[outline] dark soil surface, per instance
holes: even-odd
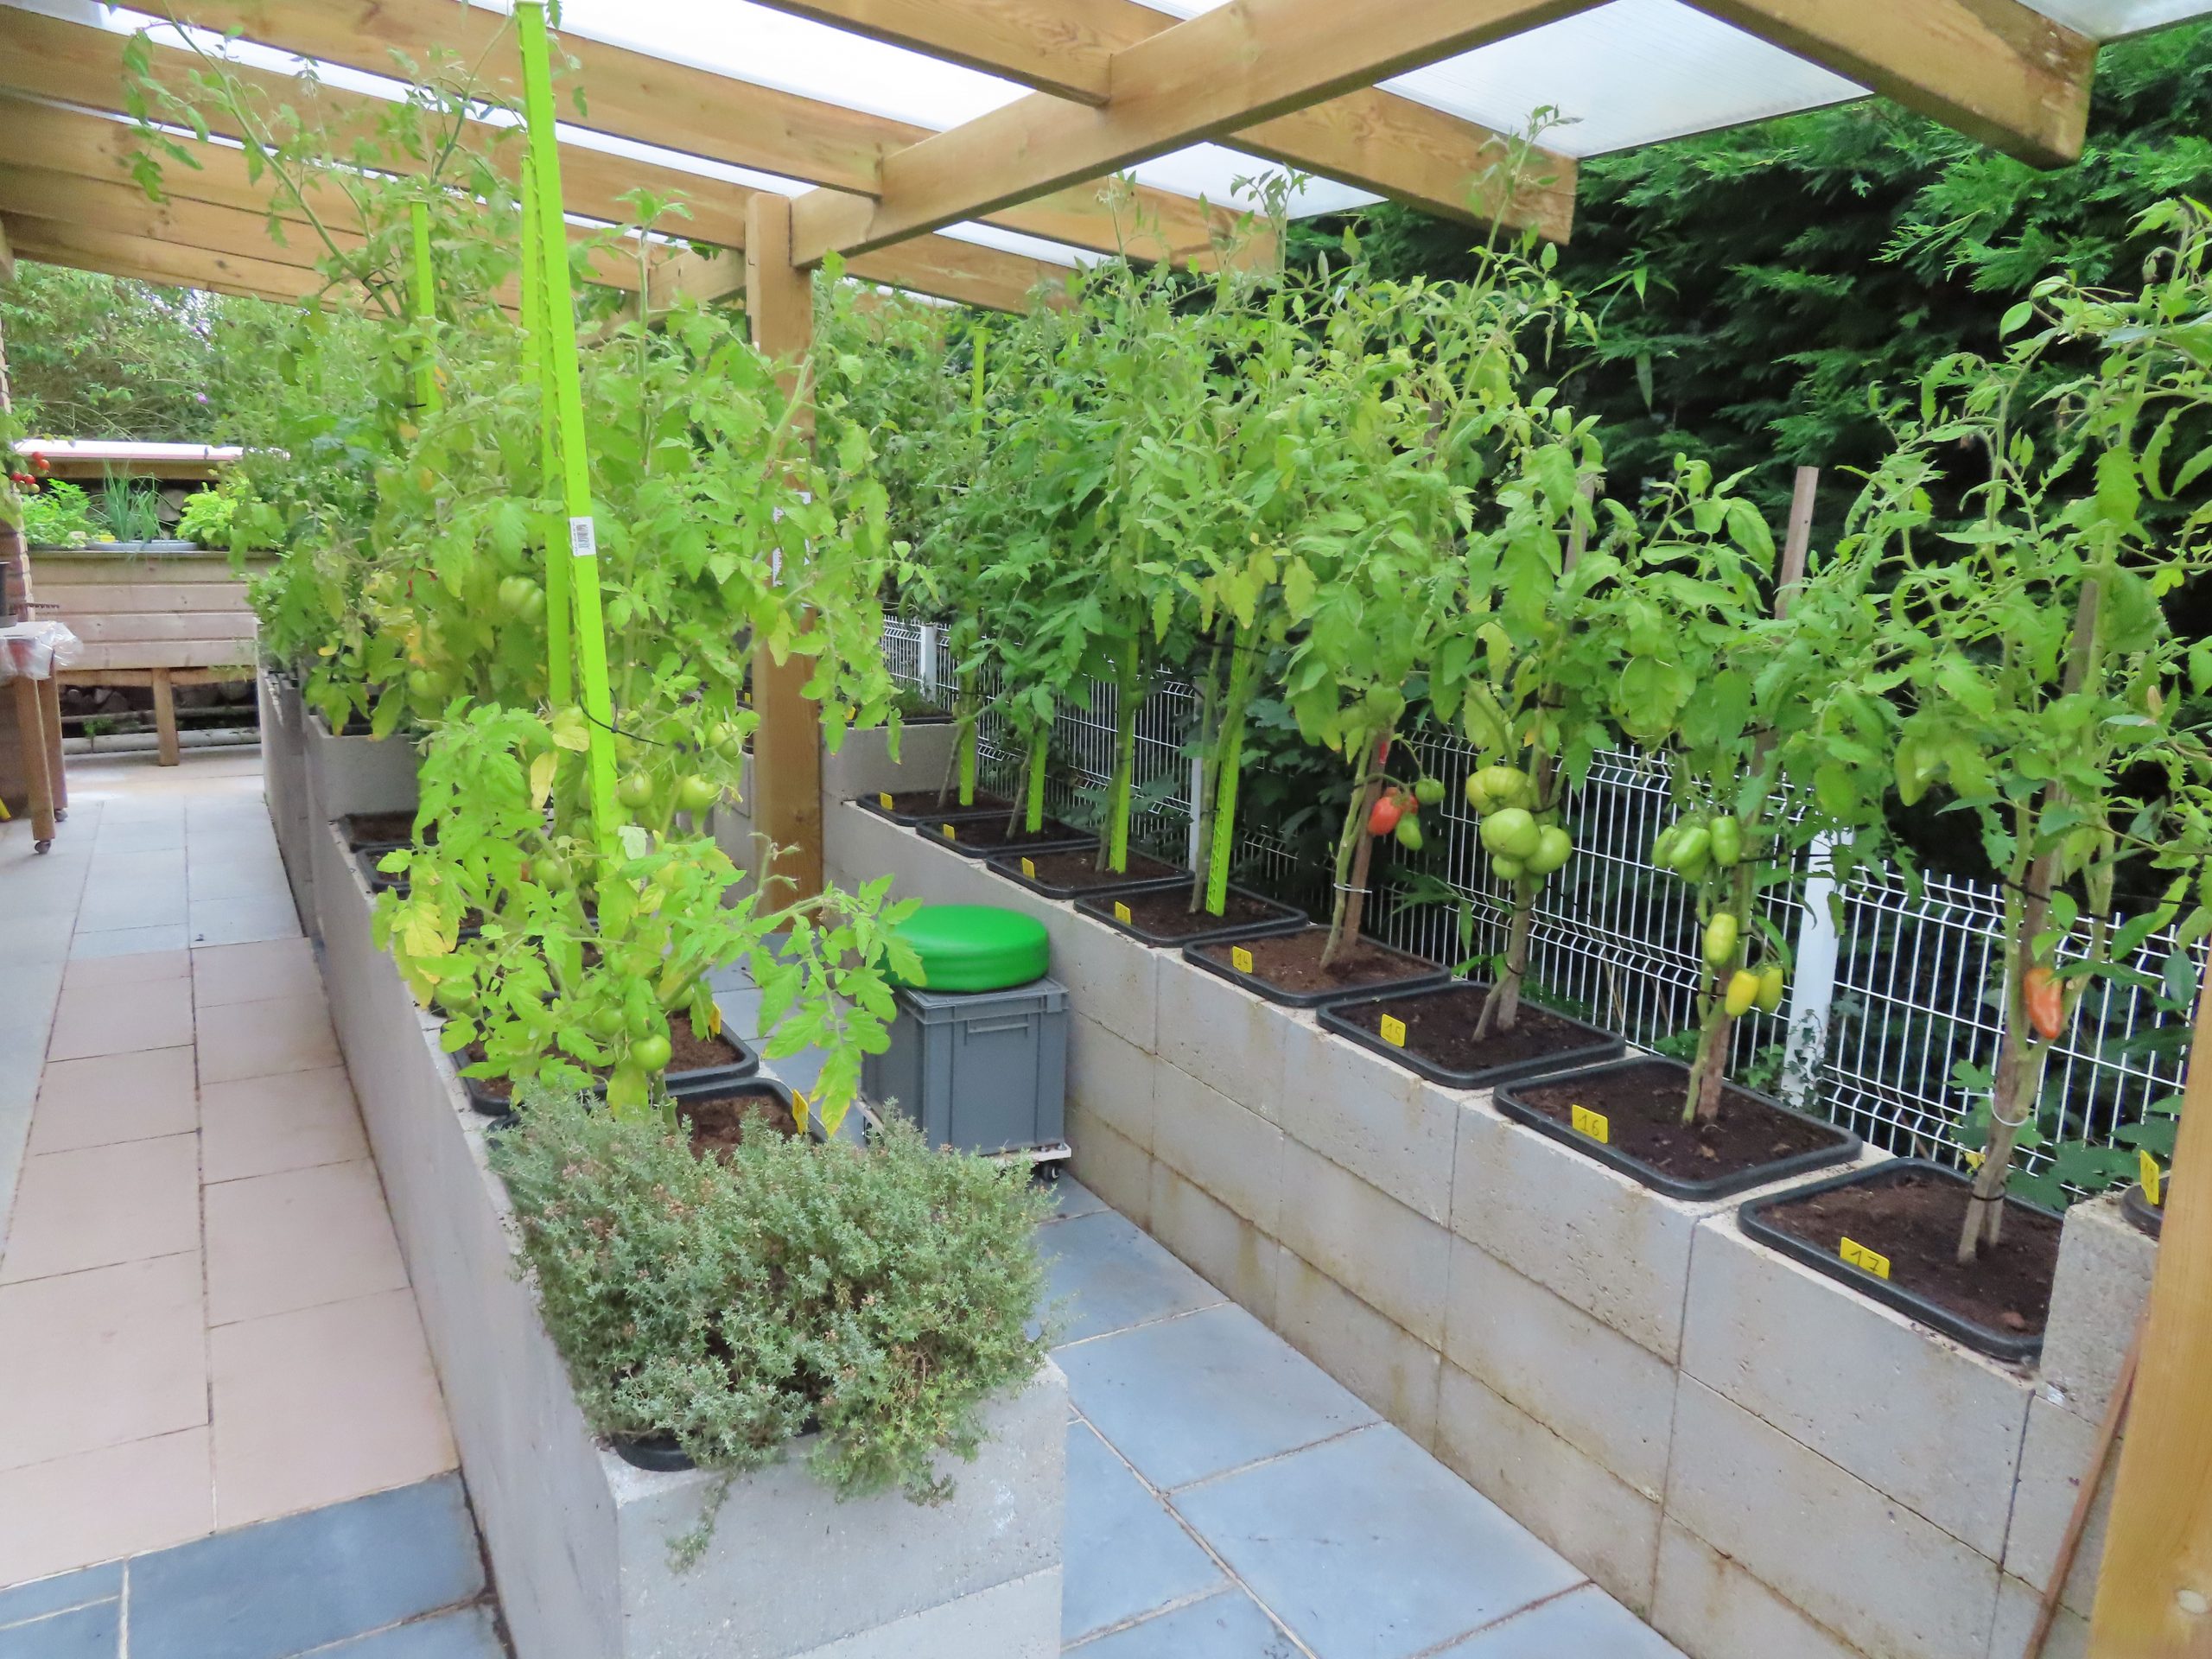
[[[1878,1174],[1849,1186],[1782,1203],[1761,1211],[1764,1219],[1777,1229],[1833,1254],[1845,1237],[1891,1260],[1890,1281],[1984,1327],[2013,1336],[2038,1336],[2046,1324],[2060,1242],[2060,1220],[2008,1202],[1999,1244],[1970,1268],[1961,1268],[1955,1257],[1970,1188],[1921,1169]]]
[[[496,1077],[478,1076],[463,1078],[463,1083],[491,1100],[504,1102],[512,1100],[513,1084],[512,1078],[504,1075]],[[463,1069],[483,1062],[487,1058],[480,1039],[470,1044],[452,1056],[457,1067]]]
[[[1189,891],[1179,887],[1116,896],[1113,902],[1125,905],[1130,912],[1130,925],[1151,935],[1182,938],[1225,927],[1282,919],[1282,907],[1232,891],[1227,896],[1223,916],[1216,916],[1204,910],[1192,911]]]
[[[1250,976],[1281,990],[1296,994],[1360,989],[1433,975],[1440,971],[1435,963],[1362,939],[1350,942],[1325,969],[1319,962],[1328,938],[1328,929],[1316,925],[1298,932],[1199,947],[1201,953],[1225,966],[1233,966],[1232,950],[1249,950],[1254,961]]]
[[[1047,817],[1038,831],[1031,832],[1016,826],[1009,831],[1007,819],[1001,815],[968,820],[951,821],[959,846],[1016,852],[1031,846],[1065,842],[1089,835],[1088,831]],[[925,822],[919,827],[925,834],[944,841],[938,822]]]
[[[1383,1002],[1339,1004],[1334,1013],[1379,1035],[1384,1015],[1401,1020],[1407,1029],[1404,1049],[1447,1071],[1473,1073],[1592,1046],[1602,1040],[1587,1029],[1538,1007],[1522,997],[1512,1031],[1494,1030],[1479,1043],[1474,1036],[1490,988],[1486,983],[1464,982]]]
[[[370,845],[410,844],[414,842],[415,814],[410,811],[356,815],[345,817],[340,822],[349,845],[358,849]],[[435,825],[430,826],[425,842],[435,842]]]
[[[736,1147],[745,1135],[766,1131],[785,1139],[796,1138],[800,1131],[791,1109],[779,1095],[766,1088],[740,1086],[725,1094],[703,1099],[678,1102],[676,1109],[689,1133],[692,1151],[702,1157],[716,1155]]]
[[[1513,1096],[1554,1122],[1572,1126],[1572,1109],[1577,1104],[1609,1119],[1608,1145],[1674,1179],[1705,1182],[1840,1143],[1843,1131],[1791,1115],[1734,1087],[1725,1087],[1716,1120],[1686,1127],[1681,1121],[1688,1077],[1682,1067],[1646,1062],[1566,1082],[1512,1086]]]
[[[1077,890],[1134,881],[1189,874],[1181,868],[1132,850],[1127,857],[1128,870],[1119,874],[1098,868],[1096,851],[1078,850],[1035,855],[1031,861],[1033,868],[1028,878],[1046,886]]]
[[[1014,804],[992,792],[978,789],[973,804],[963,806],[958,803],[957,790],[944,791],[941,798],[939,791],[932,789],[892,793],[889,810],[903,815],[928,815],[940,812],[950,816],[975,811],[1011,814]],[[880,806],[880,799],[872,795],[867,798]]]
[[[695,1033],[689,1017],[679,1017],[670,1020],[670,1033],[672,1057],[667,1071],[671,1075],[737,1065],[746,1058],[724,1038],[702,1039]]]

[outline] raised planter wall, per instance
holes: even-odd
[[[295,894],[304,931],[321,938],[325,925],[320,883],[326,863],[325,827],[333,820],[356,814],[413,810],[418,801],[416,749],[407,740],[334,735],[320,714],[301,703],[299,709],[302,817],[297,832],[304,837],[305,864],[311,873],[309,893],[302,899],[295,880]],[[286,830],[279,823],[280,850]]]
[[[2103,1201],[2069,1215],[2044,1365],[2033,1372],[1998,1365],[1743,1236],[1733,1211],[1751,1193],[1703,1205],[1667,1198],[1493,1111],[1486,1092],[1446,1090],[1166,951],[1153,950],[872,815],[840,803],[826,808],[827,860],[834,880],[893,875],[895,895],[1016,907],[1044,921],[1072,1011],[1067,1129],[1077,1176],[1698,1659],[2017,1659],[2149,1281],[2153,1247]],[[2099,1511],[2050,1652],[2081,1653],[2102,1529]]]
[[[316,928],[312,882],[312,848],[308,835],[308,817],[306,791],[303,722],[304,709],[296,681],[266,664],[256,677],[259,735],[263,759],[264,791],[282,861],[302,929],[312,935]]]
[[[953,1466],[957,1495],[943,1508],[917,1508],[896,1495],[842,1503],[803,1469],[804,1441],[785,1465],[736,1481],[704,1558],[687,1573],[671,1570],[667,1544],[695,1521],[714,1478],[702,1473],[650,1474],[626,1465],[592,1438],[517,1262],[505,1188],[487,1166],[483,1128],[391,961],[372,945],[366,884],[334,824],[321,827],[318,875],[329,1001],[402,1244],[518,1659],[1052,1659],[1058,1652],[1066,1397],[1065,1379],[1051,1364],[1028,1389],[990,1410],[990,1437],[976,1465]]]

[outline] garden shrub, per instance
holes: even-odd
[[[81,486],[54,479],[38,490],[23,494],[22,500],[23,514],[22,532],[29,546],[71,547],[82,546],[92,538],[96,527],[92,516],[90,499]]]
[[[931,1151],[911,1125],[889,1124],[868,1147],[756,1134],[726,1156],[703,1158],[658,1114],[613,1114],[574,1096],[538,1101],[494,1147],[493,1163],[509,1186],[548,1324],[592,1427],[617,1438],[669,1433],[702,1468],[737,1473],[777,1462],[788,1442],[818,1424],[823,1435],[810,1465],[842,1497],[899,1487],[915,1503],[940,1503],[953,1491],[938,1454],[973,1459],[984,1437],[980,1409],[989,1397],[1025,1382],[1042,1365],[1046,1341],[1031,1325],[1044,1279],[1033,1235],[1047,1206],[1020,1173],[971,1156]]]

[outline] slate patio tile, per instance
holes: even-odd
[[[1063,1640],[1069,1643],[1228,1582],[1215,1564],[1160,1503],[1087,1425],[1071,1423],[1067,1440],[1067,1520],[1064,1547]]]
[[[1068,1349],[1058,1355],[1077,1408],[1155,1486],[1166,1491],[1378,1421],[1371,1409],[1238,1306],[1225,1304],[1168,1321],[1128,1330]]]
[[[1055,1211],[1052,1220],[1058,1221],[1073,1219],[1103,1211],[1107,1208],[1103,1200],[1071,1176],[1063,1173],[1054,1182]]]
[[[1679,1650],[1598,1587],[1590,1586],[1510,1618],[1440,1652],[1433,1659],[1561,1659],[1561,1656],[1604,1656],[1604,1659],[1683,1659]]]
[[[314,1659],[506,1659],[488,1611],[481,1607],[472,1607],[398,1626],[320,1650]]]
[[[1056,1339],[1070,1343],[1221,1303],[1224,1297],[1125,1218],[1114,1212],[1105,1211],[1042,1229],[1038,1245],[1048,1268],[1048,1299],[1061,1304]]]
[[[120,1648],[121,1610],[119,1602],[105,1601],[11,1627],[0,1628],[0,1654],[10,1659],[114,1659]]]
[[[1294,1645],[1247,1594],[1233,1589],[1104,1637],[1073,1650],[1085,1659],[1301,1659]]]
[[[0,1629],[58,1611],[119,1597],[124,1584],[121,1562],[108,1563],[37,1580],[0,1591]]]
[[[1578,1571],[1391,1427],[1377,1426],[1185,1491],[1174,1505],[1253,1591],[1321,1659],[1406,1659],[1582,1582]]]

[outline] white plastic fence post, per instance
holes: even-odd
[[[1194,756],[1189,763],[1188,798],[1190,808],[1187,848],[1188,868],[1194,871],[1199,868],[1202,854],[1200,844],[1200,828],[1204,815],[1203,804],[1205,773],[1203,761]]]
[[[1795,945],[1795,963],[1782,1087],[1786,1103],[1804,1106],[1824,1056],[1839,955],[1839,938],[1830,906],[1836,885],[1828,868],[1833,837],[1816,836],[1810,850],[1808,875]]]
[[[937,628],[935,624],[925,622],[918,626],[918,668],[921,690],[925,696],[934,698],[938,690],[938,679],[937,660]]]

